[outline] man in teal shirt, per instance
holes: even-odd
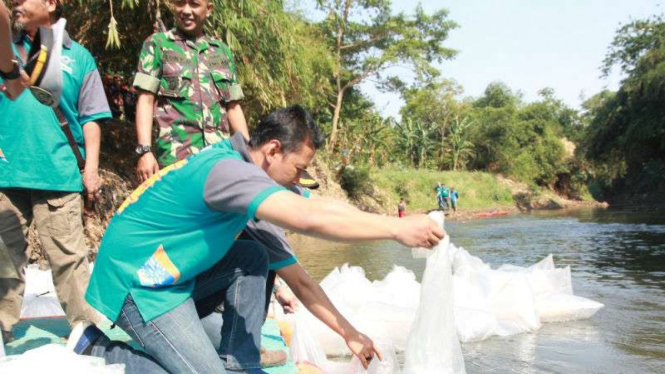
[[[27,234],[31,221],[35,221],[41,243],[51,267],[55,287],[70,324],[86,320],[97,320],[96,312],[83,300],[89,277],[88,249],[85,245],[81,212],[81,193],[84,188],[90,199],[97,197],[101,182],[98,173],[98,162],[100,139],[100,128],[97,122],[111,117],[95,62],[88,51],[65,35],[62,44],[61,69],[63,88],[59,107],[69,123],[77,146],[85,157],[85,171],[79,172],[76,158],[63,132],[52,108],[41,104],[28,92],[24,92],[13,101],[4,93],[0,93],[0,235],[2,248],[11,259],[16,275],[2,274],[0,278],[0,325],[4,338],[11,339],[11,331],[19,319],[25,284],[23,269],[27,264]],[[25,0],[13,2],[14,22],[22,32],[16,34],[12,47],[18,64],[25,65],[28,50],[32,39],[40,26],[50,27],[57,22],[65,22],[60,18],[63,8],[59,0]]]
[[[356,331],[334,308],[319,288],[299,285],[309,282],[293,256],[275,256],[270,260],[264,245],[255,240],[235,240],[250,221],[266,221],[294,231],[330,239],[359,240],[393,239],[409,247],[417,246],[432,247],[444,236],[443,230],[425,215],[415,215],[402,219],[364,213],[347,204],[320,198],[303,198],[296,184],[301,174],[310,164],[323,139],[319,129],[308,112],[297,105],[276,112],[261,120],[247,145],[240,134],[204,149],[199,153],[163,169],[142,184],[121,206],[112,220],[101,244],[97,262],[86,296],[89,303],[127,332],[141,345],[147,354],[135,351],[123,343],[112,342],[92,325],[82,324],[74,330],[68,345],[78,353],[104,357],[108,363],[124,363],[127,373],[222,373],[229,372],[262,373],[259,362],[259,341],[263,315],[265,285],[268,268],[285,269],[280,275],[293,286],[295,294],[312,312],[345,338],[349,347],[365,366],[377,352],[370,339]],[[220,352],[216,351],[199,322],[199,314],[223,302],[225,306]]]

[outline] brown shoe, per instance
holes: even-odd
[[[285,352],[280,350],[267,350],[261,346],[260,353],[260,359],[261,367],[265,368],[284,365],[286,362],[287,356]]]

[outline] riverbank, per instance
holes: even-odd
[[[399,170],[384,169],[371,171],[370,178],[371,192],[353,202],[362,209],[390,215],[397,215],[397,205],[402,198],[406,200],[408,214],[423,213],[438,208],[434,188],[440,182],[459,191],[458,209],[456,215],[448,215],[455,220],[477,218],[483,218],[539,210],[566,209],[588,207],[605,207],[609,205],[593,200],[588,193],[580,199],[571,199],[544,188],[538,188],[506,178],[500,174],[472,171],[455,171]]]

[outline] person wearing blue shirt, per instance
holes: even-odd
[[[340,335],[365,368],[378,352],[369,338],[355,329],[336,309],[318,284],[309,277],[288,247],[281,228],[324,238],[352,241],[390,239],[409,247],[434,247],[446,233],[426,215],[412,215],[401,219],[365,213],[346,203],[308,195],[296,184],[323,142],[323,135],[309,112],[298,105],[276,111],[260,121],[248,141],[239,133],[228,139],[205,148],[200,152],[163,169],[141,184],[116,211],[103,238],[86,296],[89,303],[130,335],[144,350],[139,352],[121,342],[112,341],[91,323],[80,323],[72,332],[68,346],[76,353],[106,358],[107,363],[125,363],[126,373],[262,373],[259,360],[260,331],[264,316],[266,277],[269,269],[274,269],[312,313]],[[218,351],[203,330],[200,318],[224,302],[220,347]],[[244,232],[249,234],[249,240],[240,235]]]
[[[456,214],[457,202],[459,198],[459,194],[455,187],[451,187],[451,188],[450,196],[451,206],[453,210],[453,214]]]
[[[41,244],[51,268],[56,291],[70,324],[88,320],[97,321],[98,315],[83,299],[89,279],[88,249],[85,243],[81,210],[82,202],[81,193],[83,189],[91,201],[98,196],[101,182],[98,172],[100,129],[98,122],[111,116],[94,59],[86,49],[74,41],[64,32],[60,64],[62,81],[59,109],[69,123],[76,146],[85,158],[84,171],[79,171],[76,157],[53,108],[42,104],[27,90],[13,100],[4,92],[0,94],[0,237],[17,275],[0,277],[0,326],[4,338],[11,339],[12,329],[19,319],[25,284],[23,269],[28,264],[27,247],[27,234],[31,221],[35,222]],[[39,27],[49,27],[67,22],[61,18],[63,7],[59,0],[24,0],[12,2],[16,34],[12,46],[14,59],[23,66],[27,61],[27,52]]]

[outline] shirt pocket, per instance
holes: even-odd
[[[219,68],[210,71],[212,81],[214,88],[212,93],[214,101],[220,101],[226,103],[232,101],[231,92],[230,88],[233,84],[233,77],[227,69]]]
[[[177,99],[186,99],[192,96],[192,91],[191,72],[187,70],[183,69],[177,74],[162,76],[160,84],[159,95],[166,98]]]
[[[48,218],[45,222],[52,237],[57,238],[69,237],[83,234],[81,197],[80,193],[70,192],[58,192],[50,195],[46,200],[48,208]]]

